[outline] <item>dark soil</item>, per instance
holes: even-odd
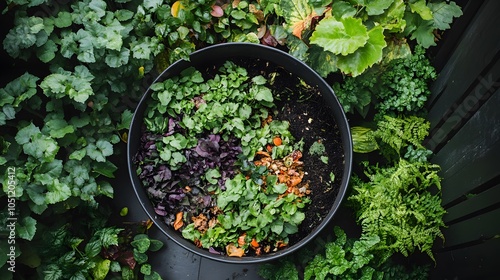
[[[312,232],[324,219],[330,211],[339,191],[344,168],[344,154],[340,132],[331,112],[318,89],[301,84],[299,78],[280,67],[266,61],[245,59],[232,60],[237,64],[246,68],[249,72],[249,76],[262,75],[266,77],[274,76],[274,82],[271,88],[275,93],[277,109],[273,119],[290,121],[290,131],[297,141],[301,139],[305,142],[302,161],[306,172],[304,180],[309,181],[312,203],[307,206],[305,219],[299,228],[299,232],[290,238],[290,245],[295,244]],[[323,163],[318,156],[311,156],[308,152],[310,146],[318,140],[325,146],[326,154],[329,160],[327,164]],[[336,176],[333,184],[329,185],[331,171]]]

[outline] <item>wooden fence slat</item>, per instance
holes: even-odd
[[[435,255],[437,264],[436,268],[431,271],[430,276],[430,280],[475,280],[479,279],[483,280],[492,279],[498,279],[500,272],[500,239],[496,238],[477,245],[442,253],[438,253]]]
[[[470,118],[473,113],[479,109],[482,104],[492,95],[499,86],[497,81],[500,81],[500,59],[492,65],[487,74],[486,72],[482,78],[481,76],[468,96],[464,98],[461,104],[455,106],[453,112],[449,116],[439,127],[435,127],[430,136],[426,141],[426,147],[432,151],[439,152],[438,148],[447,141],[451,134],[466,122],[468,118]]]
[[[500,10],[500,1],[490,0],[485,3],[464,33],[464,36],[446,65],[440,73],[438,79],[432,86],[431,91],[439,96],[431,96],[431,101],[434,105],[430,109],[428,118],[431,122],[431,129],[438,124],[447,112],[451,104],[456,103],[475,80],[484,68],[500,50],[500,29],[491,27],[500,26],[500,17],[497,15]]]
[[[452,225],[442,230],[445,237],[444,247],[449,247],[467,243],[470,242],[488,239],[496,235],[500,235],[500,208]]]
[[[446,177],[452,175],[458,171],[464,163],[476,157],[475,155],[485,149],[492,146],[500,140],[500,112],[499,108],[500,102],[500,90],[497,90],[483,106],[478,110],[452,139],[432,158],[432,161],[441,165],[442,169],[442,175]]]
[[[444,176],[442,183],[442,202],[444,206],[463,196],[467,195],[472,190],[497,177],[500,175],[500,169],[498,166],[500,158],[500,144],[498,141],[496,146],[486,149],[486,148],[479,153],[476,154],[477,157],[470,160],[459,170],[452,176]]]
[[[500,173],[500,168],[497,167],[500,160],[500,111],[498,107],[500,103],[500,90],[497,90],[493,95],[481,108],[443,148],[432,158],[432,162],[439,164],[442,169],[440,175],[444,178],[442,183],[443,187],[443,203],[446,204],[455,199],[465,194],[470,190],[491,179]]]
[[[464,201],[447,209],[448,213],[444,216],[443,220],[447,223],[452,222],[465,216],[469,214],[475,213],[483,210],[490,207],[494,207],[494,205],[500,203],[500,184],[499,184],[475,196],[471,197]]]

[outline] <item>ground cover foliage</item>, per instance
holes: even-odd
[[[375,270],[387,270],[387,262],[379,263],[395,253],[410,255],[416,251],[431,255],[430,245],[440,233],[442,210],[439,205],[439,182],[436,172],[440,169],[427,161],[432,154],[420,145],[427,132],[418,129],[427,126],[422,109],[429,92],[426,85],[435,77],[424,50],[438,43],[441,34],[462,11],[453,1],[429,0],[353,0],[339,1],[293,0],[239,1],[85,0],[81,1],[41,0],[2,0],[2,17],[10,20],[2,44],[13,72],[0,88],[0,171],[3,187],[1,208],[2,238],[9,240],[8,218],[16,217],[15,240],[16,274],[28,278],[67,279],[107,279],[117,275],[126,279],[159,277],[147,263],[147,250],[158,250],[160,245],[146,236],[148,223],[139,221],[134,229],[110,223],[106,200],[111,199],[118,187],[111,184],[117,166],[112,159],[122,151],[134,107],[143,91],[155,75],[177,59],[186,58],[193,51],[212,44],[233,41],[265,44],[285,50],[308,64],[331,83],[346,111],[362,121],[353,125],[355,149],[369,154],[352,181],[352,195],[347,201],[356,214],[362,233],[357,242],[345,241],[340,229],[335,229],[335,238],[327,251],[314,251],[310,259],[283,264],[280,274],[270,275],[271,269],[263,270],[268,279],[302,272],[301,265],[306,266],[304,277],[317,279],[365,275],[376,276]],[[0,260],[2,280],[12,276],[8,255],[12,249],[8,242],[2,242]],[[413,226],[413,230],[406,230],[396,223],[400,218],[375,214],[378,207],[393,209]],[[419,200],[409,200],[407,194],[420,193]],[[383,187],[391,183],[387,177],[398,181],[389,189]],[[390,265],[390,274],[401,270]],[[83,217],[75,222],[72,217],[77,214]],[[327,275],[321,274],[324,267],[329,267]]]

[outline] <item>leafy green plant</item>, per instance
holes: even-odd
[[[375,235],[371,236],[367,235],[362,236],[359,240],[354,241],[348,240],[346,234],[339,228],[335,226],[334,231],[336,239],[332,242],[325,245],[325,257],[321,254],[316,255],[312,261],[306,266],[304,273],[304,279],[318,279],[318,280],[338,277],[342,279],[361,279],[373,277],[375,270],[368,265],[375,256],[369,251],[380,241],[379,237]]]
[[[1,103],[0,124],[4,133],[1,139],[0,172],[3,186],[2,199],[7,195],[16,201],[16,209],[24,209],[16,214],[22,221],[16,229],[16,234],[19,238],[16,244],[20,256],[31,255],[35,259],[41,257],[43,244],[40,237],[49,224],[45,217],[57,217],[62,223],[71,221],[71,211],[89,205],[97,210],[99,206],[98,200],[104,197],[113,198],[113,188],[110,181],[117,168],[111,159],[114,154],[119,153],[124,131],[128,128],[132,114],[129,99],[138,99],[141,92],[141,77],[152,69],[153,57],[163,49],[158,38],[144,34],[149,29],[141,24],[140,11],[152,13],[158,6],[142,5],[141,1],[128,1],[127,10],[121,2],[114,6],[101,0],[86,0],[63,5],[45,1],[13,1],[3,13],[12,13],[16,20],[3,41],[4,48],[11,57],[34,63],[40,62],[44,64],[37,72],[47,75],[38,77],[29,70],[0,89]],[[77,260],[80,266],[94,265],[89,257]],[[50,252],[44,257],[49,262],[62,261],[51,257]],[[8,194],[8,181],[14,182],[15,189]],[[27,244],[40,241],[41,245],[30,248]],[[97,232],[104,224],[96,224],[92,230]],[[8,178],[6,174],[9,168],[16,171]],[[27,258],[21,257],[20,266]],[[72,246],[60,247],[67,250]],[[60,274],[54,269],[55,276]]]
[[[425,56],[423,47],[417,46],[413,54],[407,58],[394,59],[388,63],[387,68],[380,76],[380,84],[373,93],[378,101],[377,107],[379,114],[395,113],[413,113],[422,109],[430,93],[428,84],[435,79],[437,75],[433,66],[431,66],[429,61]]]
[[[386,54],[386,59],[385,63],[371,69],[356,77],[347,77],[341,82],[337,82],[332,85],[335,91],[344,107],[345,111],[352,113],[359,112],[362,116],[366,116],[372,104],[378,115],[412,114],[421,111],[430,94],[429,83],[433,81],[436,77],[435,69],[425,55],[425,51],[421,46],[417,45],[413,53],[408,50],[402,51],[396,54]]]
[[[410,268],[388,261],[380,264],[378,258],[377,253],[374,249],[380,241],[379,236],[366,236],[364,235],[359,238],[349,238],[341,228],[336,226],[333,230],[333,234],[328,236],[329,241],[317,240],[315,245],[314,254],[310,251],[301,250],[299,255],[283,259],[273,263],[264,264],[259,267],[259,275],[265,279],[269,280],[290,279],[399,279],[428,279],[428,266],[414,266]]]
[[[33,277],[34,273],[38,278],[49,279],[108,279],[119,276],[123,279],[137,279],[139,274],[149,275],[150,279],[161,279],[155,271],[144,271],[143,266],[148,266],[146,252],[159,250],[163,246],[162,242],[147,237],[146,232],[151,223],[143,222],[123,224],[119,227],[108,224],[109,214],[109,209],[100,205],[97,209],[88,203],[70,210],[64,213],[79,218],[72,221],[62,219],[54,220],[44,214],[39,219],[40,223],[28,216],[26,222],[17,224],[18,237],[31,240],[29,245],[18,241],[14,244],[22,249],[16,259],[16,268],[14,276],[4,269],[0,272],[3,279],[9,279],[13,276]],[[35,233],[35,224],[43,231],[43,235]],[[2,212],[1,220],[6,222],[9,217]],[[1,244],[3,253],[4,247],[5,243]],[[35,269],[28,273],[30,267]]]
[[[427,157],[432,153],[421,144],[429,132],[430,123],[424,119],[416,116],[396,117],[385,115],[384,118],[376,123],[377,127],[374,131],[367,127],[362,127],[356,126],[351,128],[353,140],[353,151],[360,153],[368,153],[377,150],[388,160],[393,161],[397,161],[402,157],[411,161],[427,161]]]
[[[425,48],[435,45],[435,31],[448,29],[452,20],[462,14],[460,7],[453,2],[417,0],[405,1],[399,0],[363,1],[354,0],[350,1],[323,1],[288,0],[284,1],[266,1],[265,11],[271,4],[277,14],[283,17],[289,34],[287,44],[294,55],[306,61],[323,76],[338,70],[347,75],[358,76],[364,72],[370,67],[383,60],[384,49],[388,46],[394,48],[388,42],[394,39],[409,38]]]
[[[364,235],[374,235],[379,236],[381,240],[374,249],[380,252],[382,262],[395,252],[401,252],[405,257],[417,250],[428,254],[433,260],[432,247],[437,236],[444,239],[440,229],[444,224],[442,218],[446,211],[442,208],[440,193],[432,194],[433,188],[440,190],[440,177],[438,176],[439,166],[426,162],[409,162],[401,158],[394,166],[385,167],[367,166],[365,173],[368,178],[367,182],[356,175],[353,179],[353,194],[348,198],[356,212],[357,221],[361,225]]]

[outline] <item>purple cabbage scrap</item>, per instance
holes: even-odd
[[[237,138],[231,138],[227,141],[222,140],[220,135],[211,134],[205,137],[200,138],[196,147],[183,151],[187,160],[179,170],[173,171],[161,160],[155,143],[164,137],[172,134],[180,129],[174,119],[169,119],[169,127],[167,132],[161,135],[157,135],[147,131],[143,132],[140,147],[134,159],[139,171],[138,176],[145,187],[154,207],[155,213],[163,218],[166,224],[171,225],[175,219],[175,214],[181,211],[186,212],[193,216],[204,213],[209,217],[211,207],[215,206],[215,201],[205,188],[211,184],[205,183],[204,175],[208,169],[218,168],[222,177],[218,179],[218,186],[223,189],[226,180],[234,177],[238,169],[234,165],[242,151]]]

